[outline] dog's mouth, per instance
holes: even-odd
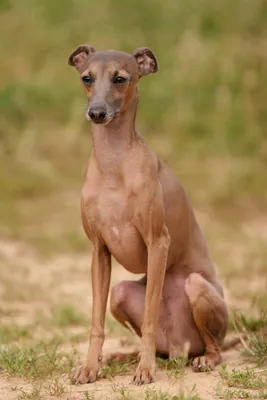
[[[110,121],[105,120],[107,119],[101,120],[92,120],[89,116],[87,117],[86,115],[87,120],[92,123],[98,125],[105,125],[109,123]]]

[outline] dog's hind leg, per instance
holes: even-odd
[[[187,278],[185,282],[185,290],[190,302],[195,323],[205,344],[205,351],[203,355],[195,358],[192,363],[192,369],[196,372],[204,371],[212,369],[221,362],[220,347],[224,339],[226,333],[228,321],[228,315],[226,305],[223,298],[212,284],[206,280],[198,273],[191,273]]]
[[[123,281],[117,284],[112,288],[111,293],[110,304],[111,312],[115,319],[125,327],[136,333],[140,337],[142,336],[141,331],[144,315],[146,288],[146,279],[143,278],[138,281]],[[156,345],[157,352],[168,355],[168,342],[164,331],[160,325],[157,331]],[[160,315],[159,319],[161,320],[164,315],[164,311],[162,309],[163,305],[161,302],[160,309]]]

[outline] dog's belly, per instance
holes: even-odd
[[[145,273],[147,269],[147,250],[145,245],[140,234],[133,225],[129,223],[123,224],[118,224],[113,222],[109,224],[104,225],[101,230],[102,236],[109,250],[115,259],[124,267],[129,271],[133,273]]]

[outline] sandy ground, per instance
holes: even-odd
[[[59,256],[49,260],[41,259],[28,247],[22,244],[1,240],[0,245],[1,280],[0,287],[0,306],[2,323],[29,324],[34,322],[38,318],[44,318],[49,315],[52,307],[62,304],[71,304],[81,312],[87,314],[91,307],[91,293],[89,273],[90,256],[69,256]],[[216,387],[220,381],[219,366],[214,372],[195,374],[187,367],[184,379],[169,378],[162,370],[157,370],[156,383],[139,388],[131,384],[132,376],[118,376],[111,380],[101,379],[95,383],[81,386],[71,386],[65,377],[65,393],[59,398],[71,400],[91,398],[88,394],[94,394],[96,399],[123,399],[119,391],[123,386],[127,387],[127,393],[138,399],[142,397],[149,388],[178,395],[183,387],[187,393],[195,386],[195,390],[203,400],[216,399]],[[22,392],[31,391],[33,386],[30,380],[8,376],[3,370],[0,375],[0,400],[18,399]],[[139,339],[135,337],[130,337],[128,333],[123,330],[107,335],[104,347],[104,353],[121,351],[126,352],[138,349]],[[227,368],[244,368],[246,365],[238,349],[234,349],[223,353],[223,362],[227,364]],[[133,276],[115,263],[112,274],[112,284],[122,279],[128,279]],[[87,342],[85,338],[77,344],[67,343],[63,349],[67,350],[73,347],[81,354],[81,361],[87,352]],[[37,325],[32,335],[37,339],[49,337],[49,333],[41,326]],[[44,398],[51,398],[46,393]],[[84,333],[88,328],[82,327]],[[39,383],[44,386],[44,381]]]
[[[102,379],[94,383],[80,386],[75,386],[66,384],[66,393],[59,398],[65,399],[80,400],[85,399],[85,392],[89,392],[90,394],[94,395],[96,399],[121,399],[119,392],[120,387],[127,387],[127,393],[137,399],[142,398],[148,389],[166,392],[177,396],[184,388],[186,393],[189,393],[195,385],[194,393],[198,393],[202,400],[206,400],[217,399],[216,394],[216,387],[220,381],[219,377],[218,370],[213,371],[209,373],[197,374],[191,372],[190,368],[186,368],[186,373],[184,379],[179,379],[170,378],[162,371],[158,369],[156,375],[156,382],[147,386],[137,387],[131,384],[132,376],[120,376],[113,378],[111,383],[108,379]],[[19,378],[12,378],[2,375],[0,381],[0,400],[15,400],[22,389],[29,392],[32,388],[28,381]],[[240,361],[239,352],[231,350],[224,354],[224,361],[229,368],[239,368],[245,365]],[[120,346],[119,340],[107,339],[104,348],[105,351],[124,350]],[[79,350],[86,352],[87,348],[85,343],[79,346]],[[46,398],[56,398],[47,395]]]

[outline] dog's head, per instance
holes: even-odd
[[[75,66],[80,75],[80,78],[88,99],[88,106],[86,110],[86,118],[93,123],[102,124],[107,124],[112,121],[115,117],[124,112],[135,96],[137,83],[141,77],[148,74],[157,72],[158,68],[157,61],[152,51],[148,48],[137,48],[131,55],[126,53],[113,50],[97,51],[90,45],[79,45],[71,54],[68,61],[69,65]]]

